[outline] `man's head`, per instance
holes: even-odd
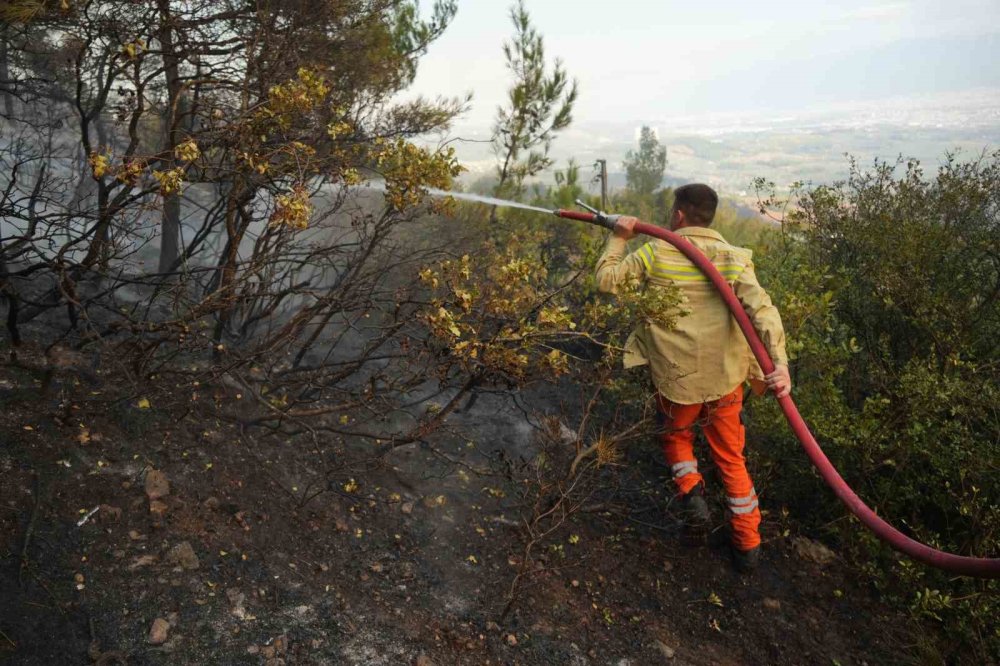
[[[674,191],[675,199],[670,213],[669,224],[671,229],[677,229],[686,226],[710,226],[714,218],[718,203],[718,196],[712,188],[704,184],[694,184],[682,185]]]

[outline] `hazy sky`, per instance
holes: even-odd
[[[1000,86],[1000,0],[911,0],[907,1],[837,0],[823,3],[794,0],[684,0],[574,0],[526,0],[533,22],[544,36],[548,58],[559,56],[581,87],[575,122],[654,122],[659,118],[691,114],[770,110],[789,111],[838,102]],[[460,0],[457,18],[422,60],[413,91],[430,96],[474,93],[473,107],[460,125],[488,127],[510,83],[500,44],[511,36],[510,0]]]

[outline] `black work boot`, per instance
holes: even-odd
[[[748,573],[754,570],[759,566],[761,557],[761,548],[760,545],[745,551],[733,547],[732,551],[735,568],[741,573]]]
[[[684,527],[682,539],[687,545],[700,545],[706,543],[708,534],[711,528],[711,516],[705,497],[704,482],[699,482],[693,489],[680,498],[680,508]]]

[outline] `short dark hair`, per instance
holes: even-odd
[[[682,211],[688,219],[689,223],[701,226],[708,226],[712,223],[719,201],[717,193],[708,185],[697,183],[680,186],[674,192],[674,200],[673,209]]]

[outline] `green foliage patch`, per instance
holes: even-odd
[[[981,557],[1000,556],[1000,273],[1000,152],[962,163],[949,155],[933,177],[927,177],[918,162],[877,163],[865,172],[854,163],[847,182],[801,190],[781,232],[762,237],[755,254],[760,276],[780,308],[788,329],[797,403],[824,450],[847,481],[881,516],[915,539],[950,552]],[[859,560],[888,597],[941,628],[949,649],[936,653],[983,663],[1000,657],[1000,586],[997,582],[960,578],[909,562],[861,529],[812,473],[773,401],[755,401],[748,406],[751,448],[772,505],[785,505]]]

